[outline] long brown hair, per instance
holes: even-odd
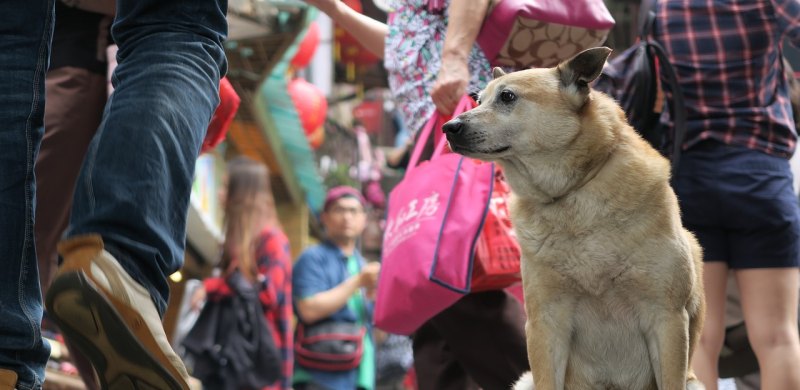
[[[261,230],[268,225],[274,226],[278,225],[274,199],[271,189],[268,169],[264,164],[246,157],[236,157],[227,163],[227,182],[224,200],[224,213],[225,241],[223,248],[221,267],[225,274],[238,270],[247,279],[254,283],[257,279],[256,248],[256,240]]]

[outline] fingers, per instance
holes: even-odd
[[[440,87],[434,89],[431,94],[432,100],[438,112],[443,115],[450,115],[455,109],[461,96],[457,96],[457,92],[454,88]]]
[[[377,284],[380,268],[380,263],[376,262],[369,262],[362,267],[363,282],[362,286],[368,289],[374,288]]]

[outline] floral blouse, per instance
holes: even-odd
[[[427,8],[428,0],[391,0],[390,4],[391,10],[387,21],[388,33],[385,43],[384,65],[388,73],[389,86],[402,115],[406,127],[412,135],[420,131],[435,110],[430,94],[440,68],[442,48],[447,27],[447,14],[446,7],[443,13],[430,13]],[[471,77],[467,89],[467,94],[478,93],[491,79],[491,67],[482,50],[475,43],[469,57],[468,66]],[[451,2],[447,0],[446,6]]]

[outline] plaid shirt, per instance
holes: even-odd
[[[684,150],[707,139],[713,139],[726,144],[738,145],[788,159],[793,154],[797,139],[782,61],[782,41],[785,36],[796,46],[800,46],[800,0],[659,0],[654,36],[665,48],[675,68],[687,105],[687,130]]]
[[[292,323],[293,316],[292,299],[292,260],[287,236],[280,230],[275,229],[262,231],[261,242],[256,252],[260,276],[264,276],[260,297],[265,309],[267,321],[271,328],[275,343],[279,350],[283,359],[282,378],[276,385],[267,387],[263,390],[275,390],[290,389],[293,375],[293,351],[294,345]]]

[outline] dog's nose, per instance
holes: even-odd
[[[454,135],[458,135],[462,131],[463,127],[463,122],[456,118],[447,122],[443,125],[442,129],[444,133]]]

